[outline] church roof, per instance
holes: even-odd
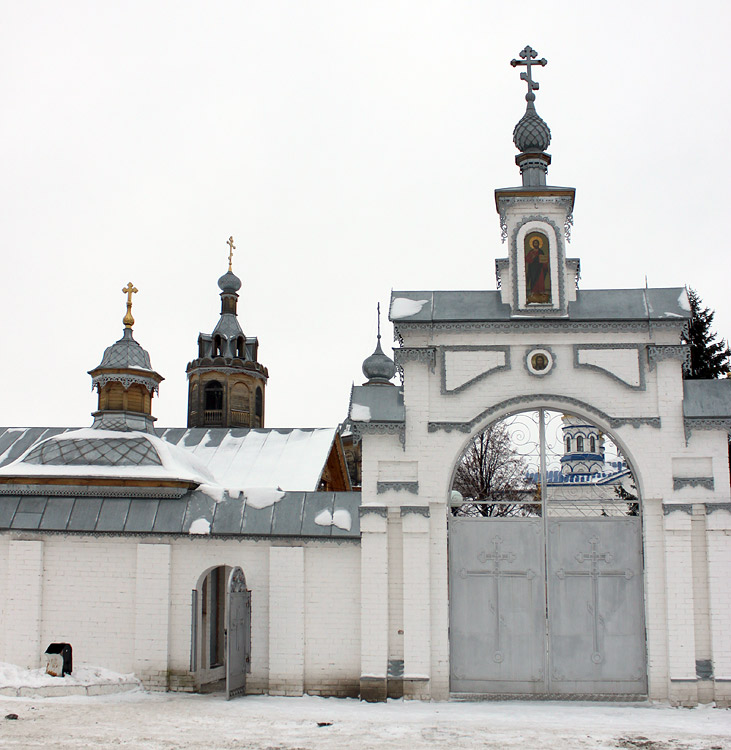
[[[239,491],[248,488],[277,488],[287,491],[316,491],[336,436],[337,428],[287,429],[266,429],[186,428],[158,430],[158,438],[140,433],[115,433],[88,429],[72,431],[78,441],[83,441],[83,455],[75,459],[70,428],[0,428],[0,474],[10,471],[2,468],[25,455],[34,453],[38,444],[47,439],[63,436],[61,442],[67,444],[66,459],[59,458],[55,464],[23,463],[11,469],[15,474],[83,476],[84,472],[98,476],[120,476],[133,475],[148,478],[163,478],[166,460],[170,469],[164,478],[170,478],[176,473],[186,480],[215,484],[219,487]],[[147,440],[164,458],[162,462],[130,465],[130,451],[120,451],[108,440],[100,440],[104,435],[112,440]]]
[[[396,323],[403,322],[416,323],[514,321],[530,319],[529,315],[511,316],[510,305],[501,301],[501,293],[496,291],[392,291],[389,319]],[[577,290],[577,300],[568,303],[568,321],[656,321],[687,320],[690,316],[685,288],[586,290]]]
[[[0,476],[18,477],[35,482],[0,486],[0,529],[122,533],[239,535],[359,539],[360,492],[315,492],[337,434],[336,428],[292,429],[166,429],[153,436],[143,433],[111,433],[103,430],[56,428],[0,429]],[[92,475],[96,479],[187,479],[187,485],[173,491],[166,487],[111,486],[82,481]],[[65,478],[65,484],[44,483],[44,477]]]

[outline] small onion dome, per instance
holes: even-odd
[[[362,371],[366,378],[368,378],[367,385],[376,384],[386,384],[391,385],[390,380],[396,375],[396,367],[393,360],[383,353],[381,347],[379,334],[376,348],[373,354],[364,360],[362,367]]]
[[[225,293],[235,293],[241,288],[242,284],[241,280],[230,270],[218,279],[218,287]]]
[[[551,135],[549,127],[546,123],[537,113],[531,101],[529,102],[524,115],[516,125],[513,132],[513,140],[516,147],[522,152],[544,152],[548,147],[551,140]]]
[[[94,369],[109,368],[134,369],[152,370],[149,354],[133,337],[131,328],[125,328],[121,339],[105,349],[101,363]]]

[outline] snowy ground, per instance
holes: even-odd
[[[254,750],[402,749],[445,748],[547,750],[572,750],[577,748],[666,750],[731,750],[731,711],[716,708],[676,709],[665,706],[574,703],[501,702],[489,703],[427,703],[392,701],[386,704],[363,704],[356,700],[249,696],[227,702],[219,695],[150,694],[140,691],[112,696],[47,698],[0,698],[0,748],[133,748],[141,750],[162,750],[250,748]],[[1,718],[10,713],[19,715],[17,720]]]

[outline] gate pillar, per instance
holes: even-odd
[[[361,663],[360,698],[370,702],[387,700],[388,624],[388,557],[387,534],[387,509],[383,506],[360,506],[361,548]]]
[[[682,705],[697,705],[697,683],[695,657],[695,636],[690,506],[666,506],[664,507],[665,517],[665,546],[668,647],[669,698],[672,703]]]
[[[169,544],[156,544],[139,543],[137,548],[135,607],[134,664],[136,673],[148,690],[166,690],[168,686],[168,672],[170,596],[171,548]]]
[[[706,508],[708,516],[706,528],[708,556],[708,573],[710,604],[710,628],[713,659],[712,663],[714,682],[714,697],[717,705],[728,707],[731,703],[731,640],[728,635],[731,631],[731,590],[726,573],[731,556],[728,540],[731,535],[731,506],[715,507],[709,504]]]
[[[269,599],[269,693],[273,695],[302,695],[304,691],[304,615],[305,607],[304,584],[304,549],[300,547],[271,547],[269,553],[270,586]]]
[[[430,517],[429,506],[402,506],[400,510],[403,530],[403,611],[404,633],[404,698],[430,699],[431,634],[430,561],[429,535]]]

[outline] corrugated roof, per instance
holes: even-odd
[[[356,539],[360,537],[359,520],[360,492],[301,492],[283,493],[279,499],[266,507],[254,507],[242,496],[231,497],[226,493],[221,502],[201,491],[193,491],[178,499],[142,499],[35,495],[31,496],[10,495],[0,496],[0,530],[17,530],[68,531],[94,533],[196,534],[203,530],[205,534],[265,537],[274,536],[309,538],[333,538]]]
[[[685,288],[673,288],[593,290],[577,290],[577,300],[568,304],[568,320],[581,321],[610,321],[687,320],[690,316]],[[510,305],[502,303],[500,291],[393,291],[391,297],[390,320],[408,322],[475,322],[521,320],[528,318],[525,314],[512,318]],[[402,302],[396,305],[397,314],[393,314],[394,304],[399,300],[413,301],[414,305]]]

